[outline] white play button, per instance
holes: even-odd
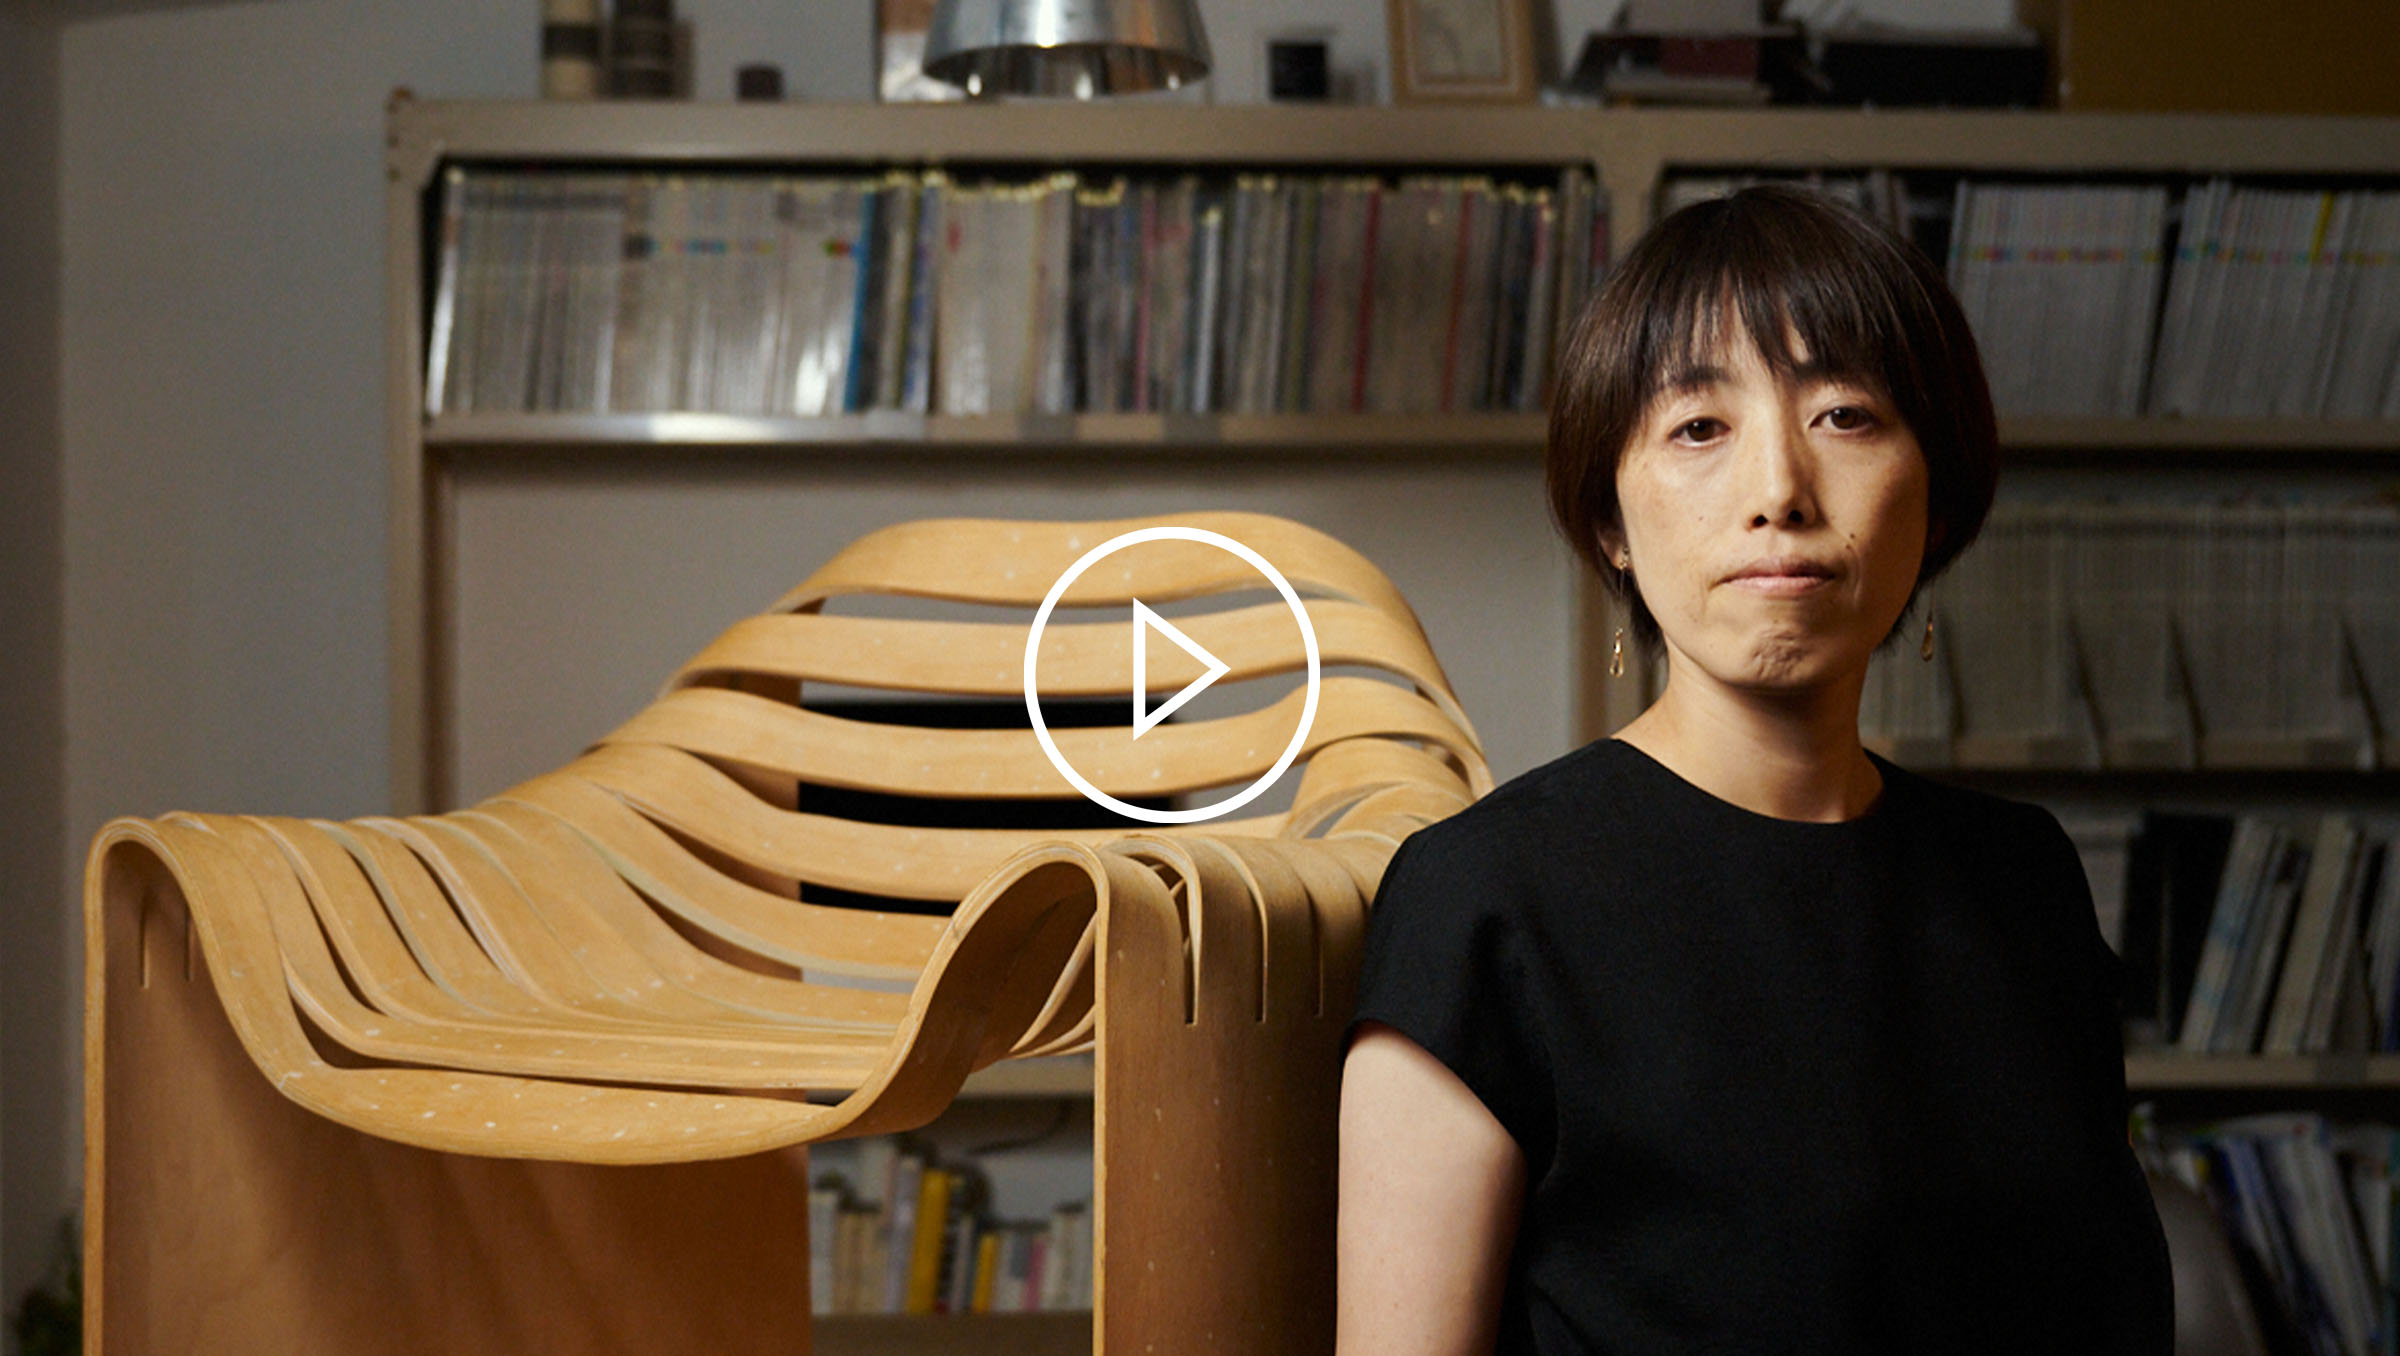
[[[1136,739],[1227,673],[1230,668],[1173,624],[1157,614],[1139,599],[1132,600],[1133,629],[1132,738]],[[1152,629],[1163,635],[1204,666],[1204,672],[1155,709],[1148,708],[1146,673],[1147,635]]]
[[[1163,825],[1198,823],[1233,812],[1263,794],[1301,755],[1315,718],[1321,691],[1321,661],[1316,633],[1300,597],[1288,579],[1258,552],[1227,535],[1202,528],[1164,524],[1128,531],[1086,551],[1051,586],[1035,614],[1025,645],[1023,683],[1028,723],[1048,759],[1065,780],[1086,797],[1128,819]],[[1290,740],[1272,766],[1241,791],[1210,804],[1163,809],[1133,804],[1103,790],[1067,761],[1047,726],[1039,693],[1038,668],[1042,635],[1055,610],[1071,587],[1097,562],[1127,548],[1158,541],[1184,541],[1208,546],[1231,554],[1259,572],[1275,589],[1293,616],[1305,656],[1306,685],[1303,704]],[[1137,738],[1228,672],[1229,667],[1138,600],[1133,600],[1132,735]],[[1204,673],[1154,710],[1147,706],[1146,647],[1150,630],[1158,631],[1206,667]],[[1149,775],[1156,779],[1164,769],[1153,768]]]

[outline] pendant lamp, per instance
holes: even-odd
[[[963,87],[972,98],[1011,94],[1082,98],[1176,88],[1207,76],[1212,61],[1195,0],[938,0],[927,36],[922,66],[927,75]]]

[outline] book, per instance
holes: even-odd
[[[2186,1053],[2205,1054],[2219,1048],[2216,1032],[2235,981],[2235,961],[2262,891],[2262,880],[2278,835],[2273,825],[2254,816],[2237,818],[2186,1010],[2178,1026],[2177,1046]]]
[[[2299,893],[2290,939],[2273,991],[2273,1007],[2259,1046],[2263,1053],[2298,1053],[2310,1047],[2304,1038],[2321,1004],[2320,996],[2333,994],[2344,932],[2350,929],[2353,916],[2347,904],[2358,839],[2357,826],[2344,814],[2322,816]]]
[[[917,197],[916,220],[909,278],[899,408],[921,414],[930,410],[933,390],[933,361],[943,248],[946,241],[945,204],[949,180],[937,170],[925,173]]]
[[[2288,942],[2297,901],[2307,874],[2312,845],[2307,834],[2278,828],[2274,852],[2244,927],[2233,964],[2232,981],[2225,1007],[2220,1012],[2220,1027],[2212,1037],[2211,1050],[2220,1053],[2256,1053],[2265,1020],[2267,998]]]
[[[1000,1254],[1002,1238],[998,1232],[987,1231],[980,1233],[976,1244],[970,1308],[973,1313],[986,1313],[992,1311],[994,1290]]]
[[[876,1312],[904,1312],[916,1258],[916,1224],[927,1164],[920,1152],[903,1152],[893,1159],[885,1190],[877,1241],[883,1258],[880,1279],[874,1290]]]
[[[916,270],[923,265],[927,252],[919,247],[925,201],[932,194],[907,173],[896,171],[886,176],[880,190],[886,205],[878,215],[884,229],[877,245],[881,267],[874,351],[864,370],[871,374],[870,393],[860,408],[904,409],[908,381],[910,325],[917,288]]]
[[[838,1178],[824,1178],[809,1190],[810,1294],[811,1313],[820,1315],[837,1312],[836,1282],[840,1257],[840,1233],[845,1194]]]
[[[909,1233],[908,1267],[901,1312],[926,1315],[936,1311],[944,1244],[950,1225],[949,1202],[955,1174],[943,1169],[928,1166],[920,1174],[918,1199]]]

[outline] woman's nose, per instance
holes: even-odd
[[[1755,436],[1748,440],[1750,473],[1745,489],[1751,501],[1749,523],[1753,528],[1770,525],[1801,526],[1812,520],[1815,514],[1811,469],[1804,433],[1785,419],[1753,425]]]

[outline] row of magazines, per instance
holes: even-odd
[[[523,171],[459,166],[446,172],[426,371],[427,412],[696,410],[773,416],[859,412],[1419,412],[1541,409],[1566,328],[1609,266],[1609,204],[1585,168],[1523,174],[1061,173],[1022,179],[956,177],[937,170],[865,175]],[[2400,190],[2241,184],[2230,181],[2034,183],[1880,171],[1802,176],[1820,189],[1887,220],[1941,260],[1972,324],[2000,412],[2013,415],[2400,418]],[[1771,174],[1671,174],[1660,187],[1660,212],[1731,191]]]
[[[2385,496],[2289,502],[2161,496],[2144,500],[2002,499],[1976,542],[1919,600],[1936,622],[1936,663],[1919,660],[1920,623],[1874,658],[1861,699],[1861,733],[1920,761],[2003,766],[2391,766],[2400,759],[2400,610],[2392,607],[2391,582],[2400,578],[2400,504]]]
[[[1576,167],[1525,178],[1427,174],[1051,174],[1029,180],[970,180],[934,170],[862,175],[579,173],[455,167],[446,173],[426,372],[427,413],[707,411],[762,416],[810,416],[882,410],[962,414],[1024,412],[1467,412],[1541,409],[1565,327],[1607,267],[1608,211],[1590,172]]]
[[[2238,183],[2221,177],[2187,182],[2032,182],[1877,170],[1797,177],[1889,223],[1941,263],[1975,333],[1997,410],[2011,416],[2124,417],[2155,415],[2364,419],[2400,416],[2400,190]],[[1670,176],[1661,187],[1662,211],[1719,195],[1778,175],[1709,173]]]

